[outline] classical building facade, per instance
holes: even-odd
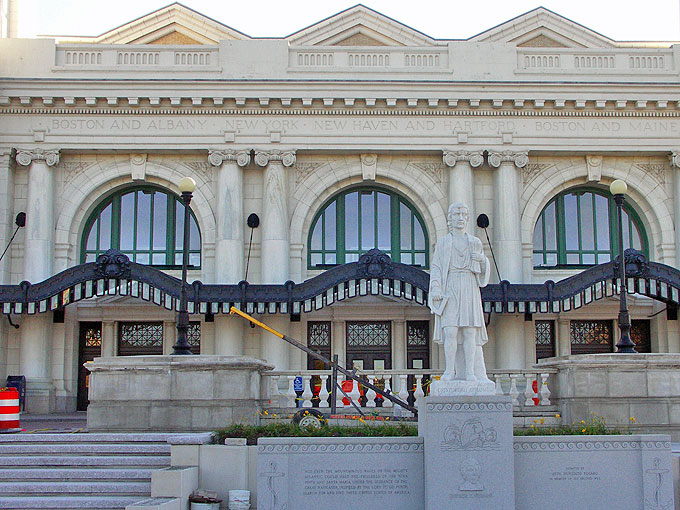
[[[94,262],[112,248],[134,262],[179,277],[182,252],[183,205],[178,197],[177,181],[188,175],[198,183],[191,205],[190,280],[242,289],[243,300],[218,295],[199,301],[200,285],[194,287],[190,336],[196,353],[263,357],[281,370],[318,369],[306,354],[224,312],[236,302],[274,327],[328,355],[365,369],[440,369],[444,363],[439,346],[431,342],[430,317],[422,285],[389,275],[397,262],[427,272],[434,243],[447,232],[446,208],[453,201],[467,202],[471,211],[470,232],[481,238],[488,256],[496,260],[490,293],[504,293],[501,300],[485,299],[489,340],[484,349],[488,369],[523,369],[543,357],[612,351],[618,337],[616,284],[602,281],[553,300],[551,284],[610,261],[619,253],[615,206],[607,187],[617,178],[629,184],[624,214],[624,243],[655,263],[677,267],[680,248],[675,226],[680,218],[680,95],[680,46],[663,43],[618,43],[541,7],[466,40],[438,40],[360,5],[283,38],[253,38],[176,3],[96,37],[0,41],[0,248],[12,244],[0,264],[3,315],[0,325],[0,376],[25,375],[29,384],[28,409],[41,413],[85,407],[87,378],[82,364],[96,356],[170,353],[175,339],[175,296],[143,278],[102,276],[29,299],[31,287],[73,267]],[[640,277],[630,298],[634,338],[641,352],[680,352],[675,286]],[[275,289],[293,289],[315,276],[320,286],[300,300],[270,300]],[[375,251],[363,277],[322,278],[352,267],[374,247],[391,257],[387,260]],[[547,299],[518,294],[509,303],[501,281],[548,289]],[[482,212],[491,220],[487,231],[474,225]],[[14,226],[19,212],[26,212],[26,227]],[[247,218],[256,213],[260,224],[250,228]]]

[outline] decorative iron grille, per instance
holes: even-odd
[[[201,322],[190,322],[187,332],[187,340],[188,344],[192,347],[200,347],[201,331]]]
[[[331,342],[331,323],[327,321],[308,321],[308,346],[313,347],[323,347],[330,348]]]
[[[347,322],[347,345],[353,347],[390,347],[390,322]]]
[[[140,348],[147,348],[160,347],[162,350],[163,340],[163,326],[162,322],[120,322],[120,343],[121,347]]]
[[[612,321],[604,320],[592,320],[588,321],[580,320],[572,320],[570,324],[571,348],[572,354],[602,353],[613,351],[613,330]]]
[[[554,321],[550,320],[535,320],[536,336],[536,345],[553,345],[555,337],[554,336]]]
[[[83,332],[84,344],[85,347],[101,347],[102,339],[102,334],[101,327],[89,327]]]
[[[630,335],[631,339],[635,344],[635,350],[640,353],[651,353],[651,341],[650,320],[631,320],[631,328]]]
[[[536,359],[538,359],[555,356],[555,324],[553,320],[535,320],[535,327]]]
[[[427,346],[429,342],[429,321],[407,321],[407,346]]]

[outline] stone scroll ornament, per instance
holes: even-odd
[[[15,157],[18,164],[22,166],[29,166],[34,161],[44,161],[47,166],[55,166],[59,163],[60,155],[59,150],[46,150],[38,149],[28,150],[18,149]]]
[[[212,166],[220,166],[225,161],[236,161],[237,165],[241,167],[245,167],[249,164],[251,159],[249,150],[234,151],[230,150],[227,151],[211,150],[209,151],[208,160]]]

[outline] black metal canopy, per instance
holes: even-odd
[[[204,284],[199,281],[192,282],[187,289],[190,313],[228,313],[231,305],[250,313],[274,313],[295,314],[314,311],[344,300],[366,295],[392,297],[426,305],[430,274],[418,268],[393,261],[383,252],[373,249],[360,257],[359,261],[335,267],[299,284],[289,281],[282,285],[266,284],[249,284],[246,280],[235,284]],[[110,250],[93,262],[72,267],[42,282],[34,284],[24,281],[17,285],[0,285],[0,308],[4,314],[40,313],[61,308],[75,302],[96,296],[117,295],[139,298],[170,310],[178,308],[181,280],[152,267],[131,262],[127,256],[115,250]],[[541,284],[513,284],[507,281],[489,285],[482,289],[482,298],[485,312],[508,313],[552,313],[577,309],[593,301],[617,294],[618,284],[615,276],[619,261],[618,257],[614,261],[592,267],[576,275],[557,282],[549,280]],[[629,291],[674,305],[680,304],[680,271],[670,266],[648,261],[643,254],[634,250],[626,250],[625,259]]]

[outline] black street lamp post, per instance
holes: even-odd
[[[627,303],[627,286],[625,264],[625,252],[623,242],[622,217],[622,211],[627,189],[627,184],[622,180],[614,180],[610,186],[610,191],[614,197],[617,210],[619,257],[619,274],[620,284],[619,288],[620,302],[620,307],[618,317],[618,322],[620,330],[620,340],[616,345],[618,353],[636,353],[635,346],[630,337],[631,323]]]
[[[189,227],[190,215],[189,205],[192,198],[192,194],[195,189],[196,185],[195,181],[189,177],[184,177],[179,181],[178,186],[184,206],[183,245],[182,272],[182,284],[180,288],[180,298],[179,309],[177,317],[177,339],[176,343],[173,347],[173,355],[192,355],[190,346],[188,342],[187,335],[189,324],[189,316],[187,308],[187,295],[186,291],[187,283],[187,271],[189,259],[190,231]]]

